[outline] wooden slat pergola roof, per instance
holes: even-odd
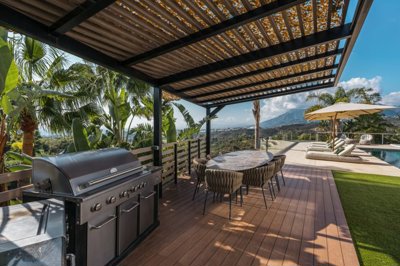
[[[140,79],[182,98],[206,107],[211,107],[336,86],[373,0],[360,0],[350,23],[346,23],[346,16],[350,0],[117,0],[0,0],[0,24],[86,59]]]

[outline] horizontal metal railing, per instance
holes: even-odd
[[[324,131],[317,131],[319,132],[311,131],[306,131],[302,132],[296,131],[287,131],[283,132],[280,132],[276,134],[272,135],[266,138],[278,140],[297,141],[324,141],[328,139],[332,134],[332,132]],[[337,135],[339,136],[344,134],[348,137],[353,139],[359,141],[362,135],[368,134],[373,136],[373,142],[376,144],[382,144],[400,143],[400,133],[393,133],[361,132],[338,132]]]

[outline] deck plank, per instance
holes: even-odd
[[[288,266],[297,264],[299,259],[304,224],[307,204],[310,193],[310,186],[311,180],[308,178],[304,178],[305,183],[302,191],[300,197],[300,201],[297,209],[294,215],[294,221],[289,238],[286,252],[285,252],[283,264]]]
[[[123,261],[120,265],[190,265],[194,266],[207,265],[316,265],[320,264],[333,265],[359,265],[357,257],[334,180],[330,171],[301,165],[289,164],[284,167],[285,183],[274,202],[268,197],[268,209],[265,209],[260,189],[253,188],[248,195],[244,195],[244,207],[232,203],[232,221],[227,220],[228,206],[227,201],[212,203],[212,196],[209,196],[206,213],[202,216],[202,209],[205,194],[201,191],[193,202],[194,180],[180,179],[177,186],[172,185],[164,190],[164,197],[160,202],[160,217],[161,225]]]

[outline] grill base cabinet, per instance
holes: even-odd
[[[125,257],[151,232],[159,225],[158,208],[158,185],[161,181],[161,167],[153,167],[143,169],[137,158],[126,150],[116,149],[107,149],[59,156],[50,158],[33,164],[32,184],[36,187],[23,193],[23,198],[25,202],[48,198],[56,198],[64,201],[65,205],[67,252],[75,255],[76,265],[89,266],[115,265]],[[69,176],[68,171],[72,167],[63,165],[65,158],[63,156],[73,157],[66,159],[74,164],[74,173],[78,172],[84,176]],[[58,188],[66,187],[69,191],[55,191],[48,188],[50,184],[58,184]],[[86,162],[94,155],[98,161]],[[35,179],[35,172],[41,176]],[[36,180],[40,185],[35,184]],[[35,170],[40,167],[39,171]]]
[[[139,230],[138,226],[139,204],[138,200],[139,199],[135,198],[125,203],[120,205],[118,208],[119,219],[118,220],[118,243],[117,247],[118,251],[118,255],[121,255],[129,246],[133,242],[137,239],[138,235],[138,230]]]

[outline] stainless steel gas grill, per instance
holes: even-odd
[[[33,164],[32,182],[35,189],[24,192],[24,201],[31,201],[46,198],[57,198],[65,201],[67,232],[67,252],[75,254],[77,265],[114,265],[125,256],[159,224],[158,217],[158,202],[157,187],[161,180],[161,167],[143,167],[135,155],[123,149],[103,149],[105,150],[90,151],[51,157],[34,159]]]

